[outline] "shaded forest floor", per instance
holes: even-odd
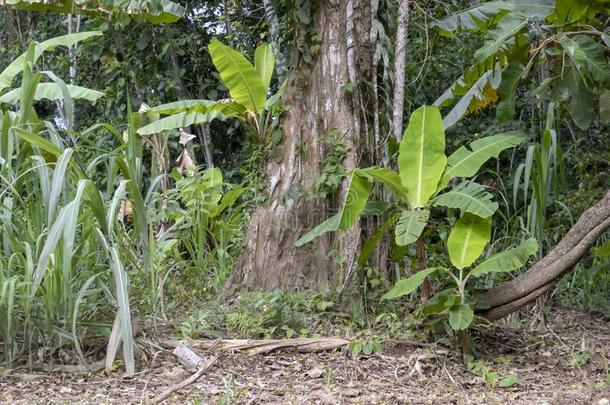
[[[263,355],[223,354],[201,379],[171,396],[166,403],[313,404],[336,404],[349,403],[372,404],[416,403],[427,404],[456,403],[528,403],[581,403],[605,405],[610,397],[610,367],[608,359],[610,348],[610,323],[587,313],[570,310],[553,308],[546,326],[514,328],[501,323],[476,336],[477,359],[462,363],[460,355],[442,347],[418,347],[405,344],[387,344],[382,354],[353,359],[340,351],[308,354],[278,353]],[[33,373],[23,369],[0,371],[0,403],[145,403],[169,387],[190,376],[169,352],[160,352],[147,365],[143,364],[134,378],[106,378],[102,373],[85,375]]]

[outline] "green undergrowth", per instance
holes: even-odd
[[[330,297],[315,293],[288,292],[280,289],[269,292],[255,291],[236,293],[233,298],[224,302],[216,299],[191,310],[177,323],[176,334],[187,337],[266,338],[316,337],[325,336],[345,336],[370,329],[384,329],[387,336],[405,336],[405,321],[394,312],[394,308],[383,306],[376,307],[374,312],[363,318],[359,308],[338,297]]]

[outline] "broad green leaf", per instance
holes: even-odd
[[[34,96],[34,100],[39,101],[45,99],[53,101],[64,99],[64,95],[61,86],[56,83],[39,83]],[[94,102],[105,95],[104,93],[86,88],[72,85],[66,85],[70,98],[75,99],[82,99]],[[14,89],[0,96],[0,103],[17,104],[20,102],[21,93],[21,89]]]
[[[425,207],[430,197],[437,191],[437,186],[445,168],[447,160],[445,153],[445,136],[441,116],[437,107],[431,106],[422,106],[411,114],[410,121],[401,142],[398,163],[400,178],[408,193],[409,201],[413,208]]]
[[[475,52],[473,59],[475,63],[480,63],[492,56],[505,46],[506,42],[526,27],[529,21],[527,17],[518,13],[510,13],[501,19],[497,26],[487,32],[484,45]]]
[[[130,0],[130,7],[128,10],[128,14],[135,15],[143,15],[146,20],[154,24],[171,23],[177,21],[185,15],[186,9],[178,3],[167,0],[144,1],[140,0]],[[113,3],[116,5],[121,5],[121,1]]]
[[[303,235],[295,242],[295,246],[301,246],[309,242],[324,233],[339,230],[349,230],[361,214],[365,208],[373,185],[364,177],[360,176],[357,170],[353,170],[350,175],[349,185],[344,203],[340,212],[320,224],[310,231]]]
[[[215,101],[202,99],[193,99],[189,100],[183,100],[152,107],[145,112],[149,115],[170,115],[183,112],[190,113],[199,113],[220,112],[228,116],[239,116],[244,114],[246,110],[245,106],[242,105],[233,101],[227,101],[223,100],[219,101]]]
[[[151,108],[146,111],[147,114],[160,115],[169,115],[178,113],[183,112],[189,112],[189,110],[195,107],[201,107],[202,109],[206,109],[215,104],[219,101],[200,99],[189,99],[187,100],[182,100],[164,104],[157,106]],[[205,111],[198,111],[201,112],[207,112]]]
[[[470,273],[470,277],[478,277],[489,273],[513,271],[522,267],[526,264],[530,256],[534,254],[538,251],[538,244],[535,238],[531,238],[524,241],[519,247],[505,251],[495,255],[487,259],[474,268]]]
[[[460,177],[471,177],[475,175],[484,163],[493,157],[497,158],[502,151],[508,148],[516,146],[523,142],[524,138],[519,132],[512,131],[487,137],[474,141],[467,146],[462,146],[448,157],[446,169],[442,177],[439,189],[445,188],[453,178]]]
[[[474,317],[474,313],[472,309],[469,305],[465,304],[460,304],[452,307],[449,311],[449,323],[452,329],[457,331],[464,330],[468,328],[472,322]]]
[[[476,6],[465,9],[455,13],[451,13],[451,15],[439,21],[432,22],[431,25],[446,33],[464,30],[482,30],[486,29],[491,19],[498,14],[504,14],[510,9],[508,3],[504,1],[490,1]]]
[[[454,189],[440,195],[433,199],[433,205],[460,209],[462,213],[470,213],[483,218],[488,218],[492,216],[498,208],[498,204],[492,201],[493,196],[485,190],[483,186],[474,182],[465,182],[460,184]]]
[[[102,32],[98,31],[90,31],[64,35],[44,41],[36,45],[32,63],[35,64],[43,52],[52,50],[59,46],[70,47],[79,42],[89,39],[89,38],[102,35]],[[24,52],[0,73],[0,93],[7,88],[11,86],[14,77],[23,71],[24,65],[26,60],[27,52]]]
[[[571,37],[564,35],[560,35],[558,40],[576,67],[580,75],[589,86],[592,86],[594,81],[602,86],[610,84],[610,65],[601,47],[590,36],[581,34]]]
[[[511,119],[515,113],[515,102],[517,85],[525,73],[525,67],[520,63],[516,62],[512,62],[502,71],[502,80],[498,88],[498,92],[501,99],[496,110],[496,116],[499,122],[505,122]]]
[[[263,84],[264,89],[266,94],[269,88],[275,65],[275,58],[271,46],[265,43],[260,45],[256,48],[254,57],[255,63],[255,67]]]
[[[220,202],[217,209],[217,215],[221,213],[226,209],[232,206],[237,200],[237,199],[247,191],[246,187],[240,185],[227,192],[223,194]]]
[[[234,100],[256,113],[263,111],[266,100],[266,92],[262,81],[257,71],[247,59],[238,52],[214,39],[208,47],[212,60],[231,96]]]
[[[402,184],[401,179],[398,173],[388,168],[382,167],[369,167],[371,168],[360,169],[356,169],[359,174],[372,180],[376,180],[382,183],[396,193],[397,198],[400,200],[408,201],[408,189]]]
[[[382,300],[390,299],[394,299],[408,294],[416,290],[424,281],[426,277],[434,272],[444,268],[438,267],[434,268],[429,268],[418,272],[408,278],[399,280],[392,289],[382,296]]]
[[[382,222],[377,225],[368,239],[364,244],[361,249],[361,251],[357,261],[358,266],[362,267],[366,265],[372,254],[375,248],[386,233],[398,220],[399,216],[401,215],[397,212],[391,214]]]
[[[456,293],[455,289],[448,289],[435,294],[422,306],[421,311],[422,314],[428,316],[428,315],[444,313],[445,312],[455,305],[459,304],[462,298]]]
[[[555,9],[553,14],[549,17],[549,21],[556,26],[560,26],[570,24],[586,18],[586,16],[589,10],[589,6],[591,2],[586,2],[578,0],[555,0]]]
[[[594,95],[585,83],[574,66],[569,66],[565,69],[564,78],[559,84],[568,90],[568,98],[567,109],[571,117],[577,126],[583,131],[588,129],[593,119],[595,109],[593,103]]]
[[[431,25],[446,33],[463,30],[485,30],[495,21],[510,11],[516,11],[522,13],[531,18],[536,19],[542,19],[553,13],[554,9],[553,0],[508,0],[506,1],[491,1],[482,3],[476,6],[459,11],[439,21],[435,21]]]
[[[162,131],[180,128],[184,128],[193,125],[208,123],[216,119],[224,120],[228,117],[221,112],[215,111],[205,113],[199,113],[195,112],[191,113],[183,112],[168,116],[152,122],[138,129],[137,132],[140,135],[149,135],[162,132]]]
[[[395,230],[395,241],[398,246],[404,246],[416,242],[427,224],[430,214],[429,210],[406,210],[408,211],[403,211],[397,224]]]
[[[462,269],[471,265],[482,253],[484,248],[490,240],[491,232],[491,218],[484,219],[471,214],[465,214],[454,225],[447,242],[448,251],[451,263],[458,269]]]
[[[341,219],[339,225],[339,229],[344,230],[349,230],[353,225],[365,207],[372,189],[372,183],[368,181],[365,177],[360,176],[358,172],[354,171],[351,175],[345,201],[340,213],[341,215]]]

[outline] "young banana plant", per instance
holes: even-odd
[[[194,125],[208,123],[215,119],[237,118],[252,124],[255,131],[258,135],[261,143],[266,140],[273,124],[273,108],[281,96],[283,87],[273,96],[267,97],[275,65],[275,59],[270,45],[264,43],[256,48],[254,56],[254,65],[237,51],[214,39],[208,47],[213,63],[217,69],[224,84],[232,98],[218,101],[201,99],[185,100],[170,103],[151,108],[147,113],[155,121],[138,129],[138,135],[149,135],[168,130]],[[158,120],[159,115],[167,116]]]
[[[538,251],[538,244],[535,238],[527,239],[517,247],[500,253],[483,260],[475,267],[467,271],[481,255],[491,236],[491,218],[483,218],[467,213],[457,221],[452,230],[447,241],[447,247],[451,264],[455,267],[455,271],[442,267],[428,268],[418,272],[408,278],[399,280],[392,289],[384,295],[382,299],[392,299],[400,297],[415,291],[430,274],[437,272],[446,272],[455,281],[455,287],[438,293],[433,297],[422,307],[421,312],[423,316],[448,313],[449,324],[453,330],[464,330],[469,327],[474,317],[473,306],[476,302],[467,295],[466,286],[469,279],[478,277],[491,273],[506,272],[522,268],[528,261],[529,257]]]
[[[472,181],[465,181],[445,191],[454,178],[469,178],[476,175],[481,166],[492,157],[498,157],[503,150],[520,144],[523,138],[514,132],[507,132],[476,140],[469,145],[461,147],[448,157],[445,154],[445,134],[439,108],[432,106],[422,106],[413,112],[399,148],[398,172],[385,168],[375,167],[356,169],[349,173],[350,183],[347,197],[341,209],[337,214],[305,234],[295,244],[301,246],[325,232],[350,229],[360,214],[378,214],[380,210],[389,211],[386,221],[381,224],[363,247],[358,263],[362,265],[367,261],[375,246],[387,230],[394,227],[394,238],[397,245],[405,246],[417,241],[429,220],[431,208],[437,206],[458,209],[464,214],[468,213],[485,219],[490,218],[498,208],[498,204],[492,201],[493,196],[481,185]],[[372,188],[372,181],[379,181],[394,193],[394,203],[368,202]]]

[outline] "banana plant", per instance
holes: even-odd
[[[374,247],[388,229],[394,228],[394,238],[397,246],[406,246],[417,241],[429,221],[431,207],[440,206],[459,210],[464,214],[468,213],[483,218],[491,218],[498,207],[491,194],[481,185],[471,180],[465,181],[452,188],[447,187],[455,178],[470,178],[476,175],[481,166],[492,157],[498,157],[503,150],[520,144],[524,140],[517,132],[507,132],[479,139],[466,146],[461,147],[448,157],[445,154],[445,134],[439,109],[434,106],[422,106],[412,113],[400,145],[398,159],[398,173],[388,168],[375,167],[356,169],[349,173],[350,182],[347,197],[341,209],[337,214],[305,234],[295,244],[301,246],[326,232],[351,228],[359,216],[364,212],[372,190],[372,181],[378,181],[391,190],[394,196],[394,203],[390,206],[386,221],[382,222],[364,246],[357,262],[361,265],[367,261]],[[369,202],[369,207],[381,202]]]
[[[421,309],[421,315],[426,316],[434,314],[448,314],[448,318],[451,328],[457,331],[467,329],[473,321],[475,300],[469,296],[466,287],[469,280],[493,273],[507,272],[516,270],[526,265],[530,257],[538,251],[538,244],[535,238],[527,239],[518,246],[479,261],[479,264],[473,267],[482,254],[491,237],[491,218],[483,218],[467,213],[458,220],[453,227],[447,241],[447,248],[453,269],[442,267],[436,267],[424,269],[405,279],[399,280],[390,291],[385,294],[381,299],[394,299],[415,291],[425,280],[429,276],[437,272],[447,273],[455,283],[455,287],[439,292],[428,301]]]
[[[148,135],[168,130],[199,124],[207,123],[215,119],[237,118],[247,123],[251,124],[261,143],[268,141],[271,129],[275,124],[273,111],[283,91],[283,87],[273,96],[267,97],[275,65],[275,59],[271,46],[267,44],[261,44],[256,48],[254,56],[254,65],[239,52],[214,39],[208,46],[212,61],[219,73],[222,81],[229,92],[231,99],[217,100],[184,100],[170,103],[151,108],[148,112],[149,116],[154,117],[155,121],[139,129],[138,134],[143,135]],[[163,118],[157,119],[161,115],[167,115]]]
[[[466,115],[479,111],[500,100],[496,112],[498,120],[505,122],[514,117],[517,86],[536,68],[545,78],[533,94],[545,100],[564,104],[575,124],[583,130],[589,127],[597,106],[600,110],[600,116],[606,120],[603,113],[610,99],[610,65],[604,53],[604,46],[610,45],[610,37],[599,28],[603,24],[597,19],[598,15],[607,15],[610,11],[608,3],[602,0],[587,1],[583,0],[566,1],[560,0],[504,0],[487,2],[454,14],[432,24],[444,35],[451,35],[460,31],[476,31],[485,34],[485,43],[474,53],[473,62],[464,72],[434,103],[440,108],[453,106],[444,118],[445,127],[449,128]]]

